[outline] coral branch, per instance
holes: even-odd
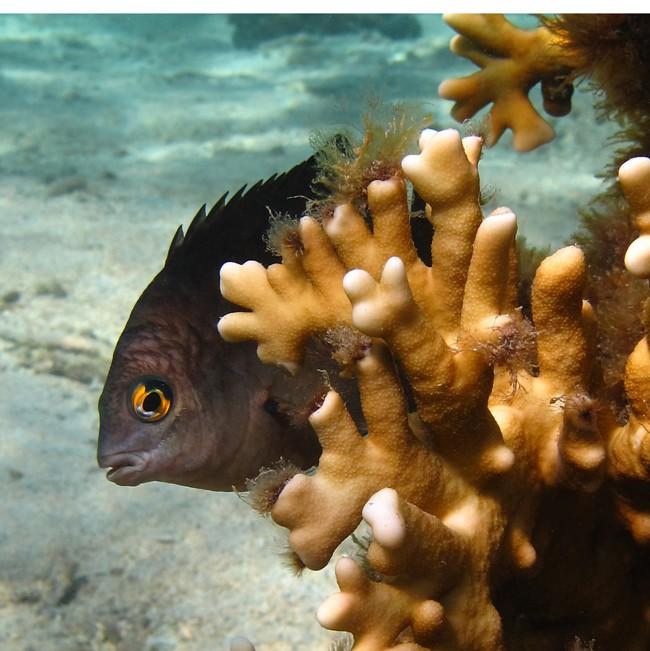
[[[323,405],[309,417],[323,448],[317,471],[311,477],[300,473],[288,482],[272,511],[273,520],[290,530],[290,545],[308,568],[319,569],[327,563],[338,544],[354,530],[360,521],[362,508],[370,496],[384,486],[399,486],[401,494],[416,504],[448,503],[451,495],[463,490],[442,463],[415,438],[409,429],[406,404],[390,356],[381,346],[374,346],[357,365],[357,376],[368,433],[365,437],[360,434],[338,395],[332,391],[327,395]],[[410,468],[410,473],[404,474],[404,467]]]
[[[464,295],[461,319],[461,328],[472,335],[476,340],[485,343],[493,341],[500,326],[505,325],[509,319],[508,313],[511,309],[508,299],[513,290],[510,286],[510,275],[509,260],[513,252],[513,246],[516,230],[516,219],[514,214],[507,209],[499,209],[483,220],[476,234]]]
[[[355,637],[355,650],[370,651],[407,650],[423,649],[415,643],[393,645],[397,637],[410,625],[426,634],[432,635],[444,624],[442,609],[439,604],[408,593],[396,586],[384,583],[372,583],[351,558],[341,558],[336,565],[336,576],[341,592],[332,596],[319,607],[317,614],[318,622],[327,629],[352,632]]]
[[[450,48],[452,52],[473,62],[482,70],[466,77],[442,81],[438,90],[440,96],[455,102],[452,112],[453,117],[461,122],[470,118],[487,105],[491,104],[489,128],[486,139],[487,146],[495,144],[506,129],[513,129],[513,147],[519,151],[529,151],[553,139],[555,130],[537,112],[528,98],[528,93],[538,82],[542,82],[545,111],[551,115],[560,116],[569,112],[572,90],[570,71],[575,63],[562,48],[562,41],[544,26],[529,30],[517,29],[501,15],[450,14],[443,19],[460,34],[451,39]]]
[[[588,349],[582,318],[583,304],[582,297],[585,286],[585,269],[584,256],[578,247],[565,247],[543,261],[535,276],[532,295],[533,315],[538,334],[537,346],[540,375],[550,386],[549,391],[558,395],[572,393],[577,387],[586,387],[590,372],[589,364],[595,351]]]
[[[480,651],[493,648],[500,640],[500,619],[489,603],[486,575],[482,586],[463,580],[463,573],[473,566],[472,555],[482,548],[481,525],[491,519],[487,507],[482,523],[478,508],[473,522],[463,524],[463,535],[455,532],[438,519],[401,499],[395,490],[383,489],[370,498],[363,511],[363,517],[373,531],[373,541],[368,551],[368,560],[377,571],[397,577],[392,582],[372,583],[350,559],[341,559],[337,565],[337,579],[342,592],[329,598],[318,611],[318,619],[325,627],[353,632],[357,648],[383,650],[408,629],[417,645],[444,649],[460,647]],[[472,610],[480,602],[483,606],[480,613],[471,618],[467,609],[470,602]],[[469,541],[476,538],[476,545]]]
[[[349,305],[341,289],[340,281],[345,269],[334,252],[320,225],[311,218],[303,218],[300,223],[300,234],[303,251],[284,250],[282,265],[273,265],[267,269],[252,261],[240,265],[229,262],[221,267],[221,293],[227,299],[253,311],[249,313],[236,312],[225,315],[218,324],[219,332],[226,341],[258,340],[258,355],[262,361],[284,365],[293,373],[301,362],[306,340],[315,333],[322,333],[340,324],[350,323]]]
[[[439,519],[402,500],[394,489],[385,488],[371,497],[364,507],[362,514],[364,519],[372,529],[373,539],[368,551],[368,559],[372,566],[384,575],[395,576],[403,574],[426,576],[432,581],[432,592],[439,595],[447,591],[455,580],[465,560],[466,552],[464,540],[450,529]]]
[[[642,157],[637,157],[629,160],[622,165],[619,170],[619,179],[624,193],[629,203],[635,224],[640,233],[639,237],[633,241],[627,250],[625,257],[625,265],[629,272],[636,276],[643,278],[650,278],[650,158]]]
[[[413,278],[409,278],[418,304],[424,309],[436,328],[448,340],[456,336],[460,323],[462,300],[474,237],[482,218],[479,202],[480,188],[477,167],[482,141],[478,138],[472,137],[461,139],[457,131],[451,130],[439,131],[425,130],[419,140],[421,154],[406,156],[402,162],[403,171],[427,205],[427,213],[435,229],[432,245],[432,264],[429,276],[420,284]]]

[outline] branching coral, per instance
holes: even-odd
[[[487,145],[495,144],[507,128],[513,130],[513,147],[521,152],[531,150],[553,139],[555,133],[551,125],[542,118],[528,98],[531,88],[541,81],[545,112],[553,116],[566,115],[571,109],[572,83],[579,61],[564,47],[565,39],[543,26],[530,30],[519,29],[499,14],[489,15],[453,14],[443,18],[458,33],[449,44],[452,52],[469,60],[482,69],[467,77],[443,81],[439,88],[440,97],[455,101],[452,116],[460,122],[470,118],[488,104],[492,104],[486,138]]]
[[[605,382],[610,388],[610,398],[620,413],[626,409],[623,382],[625,361],[643,332],[642,305],[648,296],[648,285],[627,273],[623,264],[623,256],[640,225],[634,223],[615,176],[623,162],[635,157],[647,157],[650,153],[650,87],[647,82],[650,62],[650,18],[644,15],[624,14],[565,14],[539,18],[540,26],[533,30],[518,30],[502,16],[451,15],[446,20],[460,33],[450,42],[453,51],[470,59],[483,69],[469,77],[445,81],[441,87],[441,95],[457,100],[452,114],[459,119],[465,119],[487,104],[493,103],[487,130],[488,143],[495,142],[505,127],[513,128],[515,149],[525,150],[546,142],[552,135],[552,130],[535,111],[527,98],[528,90],[541,80],[545,110],[555,116],[569,111],[572,82],[586,79],[596,96],[596,108],[599,119],[616,121],[622,128],[612,141],[619,145],[603,175],[607,182],[604,190],[580,211],[581,225],[574,238],[583,248],[592,282],[588,291],[589,300],[598,308],[599,320],[598,344]],[[641,263],[641,237],[630,249],[629,260],[639,272]]]
[[[282,263],[265,269],[256,263],[226,264],[220,273],[223,296],[251,311],[223,316],[218,329],[226,340],[255,339],[262,360],[295,369],[301,362],[306,340],[337,327],[356,328],[369,339],[354,363],[364,419],[354,418],[336,392],[330,391],[309,418],[324,449],[315,473],[294,475],[283,487],[270,513],[275,521],[289,530],[289,546],[310,569],[324,568],[337,547],[364,519],[373,533],[367,559],[373,571],[369,576],[350,558],[341,558],[335,567],[340,593],[329,598],[317,612],[323,627],[353,632],[356,650],[435,650],[559,649],[575,638],[597,639],[603,648],[644,649],[650,640],[650,589],[642,555],[650,542],[649,498],[650,474],[650,354],[645,336],[629,358],[625,381],[630,407],[629,421],[621,427],[610,412],[597,358],[595,312],[583,298],[586,280],[584,255],[572,245],[543,260],[534,278],[532,308],[536,336],[535,370],[502,364],[518,333],[529,337],[530,329],[515,327],[523,318],[516,304],[517,270],[514,214],[502,208],[483,219],[479,203],[478,161],[482,142],[476,136],[462,139],[456,131],[424,131],[420,138],[421,154],[404,158],[401,173],[371,182],[366,189],[372,229],[352,204],[340,204],[322,224],[304,217],[298,227],[303,246],[284,248]],[[434,226],[431,267],[418,258],[410,231],[406,181],[426,201],[428,217]],[[485,347],[504,347],[504,355],[484,355]],[[407,394],[412,396],[417,412],[410,414]]]
[[[636,276],[644,278],[650,278],[650,159],[645,157],[636,157],[623,164],[619,170],[619,179],[624,193],[629,203],[633,218],[636,226],[641,235],[629,245],[625,258],[625,265],[629,272]]]

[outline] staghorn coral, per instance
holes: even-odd
[[[599,345],[605,378],[609,385],[621,387],[621,394],[617,400],[619,410],[626,407],[622,390],[625,360],[643,332],[642,307],[648,296],[648,284],[626,272],[623,262],[625,251],[637,235],[638,226],[623,195],[617,174],[623,163],[631,158],[650,156],[650,114],[647,109],[650,101],[650,86],[647,79],[650,74],[650,16],[637,14],[591,15],[563,15],[542,19],[544,24],[558,38],[565,42],[565,49],[578,63],[575,74],[588,79],[596,97],[596,107],[601,119],[616,121],[622,129],[611,141],[617,146],[612,160],[601,176],[606,180],[605,188],[581,213],[581,228],[575,239],[584,247],[591,279],[590,298],[599,311]]]
[[[265,268],[256,263],[226,263],[221,270],[222,295],[249,310],[224,316],[218,330],[227,341],[256,340],[261,359],[294,370],[300,365],[307,339],[340,328],[356,328],[371,341],[352,359],[363,410],[363,426],[350,414],[339,394],[330,390],[309,418],[323,449],[316,472],[297,474],[284,484],[270,515],[289,531],[289,546],[306,567],[318,570],[326,565],[337,547],[364,519],[373,534],[367,553],[368,574],[351,558],[340,558],[335,567],[340,591],[323,603],[317,615],[323,627],[353,633],[355,650],[416,649],[494,651],[504,648],[548,651],[568,647],[575,639],[596,639],[600,649],[642,650],[650,641],[650,584],[646,560],[650,536],[650,410],[650,353],[645,335],[628,359],[625,382],[630,418],[621,426],[611,412],[598,361],[595,312],[583,298],[586,281],[585,257],[577,246],[566,247],[541,262],[533,282],[534,364],[507,364],[508,351],[531,347],[530,330],[516,325],[523,318],[517,307],[516,219],[507,208],[482,218],[477,167],[482,143],[476,136],[462,139],[456,131],[424,131],[419,138],[421,153],[404,158],[401,173],[369,183],[366,196],[373,229],[352,204],[340,204],[323,224],[304,216],[298,229],[303,246],[284,249],[282,263]],[[407,180],[426,203],[426,215],[434,226],[430,267],[421,260],[410,237]]]
[[[588,78],[592,89],[598,96],[597,108],[604,119],[613,119],[624,126],[625,141],[641,141],[648,135],[648,119],[647,108],[650,97],[647,81],[648,66],[650,62],[650,18],[646,15],[608,14],[567,14],[551,17],[540,17],[540,26],[530,30],[516,28],[503,15],[451,14],[443,18],[458,34],[451,39],[450,48],[457,55],[468,59],[482,69],[467,77],[443,81],[439,88],[440,96],[456,101],[451,115],[460,121],[470,118],[488,104],[492,104],[486,141],[488,145],[496,143],[506,129],[512,129],[515,149],[523,152],[537,147],[554,138],[553,128],[538,113],[528,98],[531,88],[541,82],[544,110],[551,116],[560,117],[570,112],[574,82]],[[616,162],[616,167],[633,154],[628,151]]]
[[[501,15],[452,14],[444,16],[444,20],[458,33],[451,41],[450,48],[455,54],[468,59],[482,69],[467,77],[442,81],[439,87],[440,96],[455,102],[452,112],[453,118],[462,121],[470,118],[488,104],[492,104],[486,136],[487,145],[495,144],[507,128],[513,130],[513,147],[519,151],[529,151],[553,139],[555,134],[552,126],[541,117],[528,98],[531,88],[541,81],[545,112],[553,116],[564,116],[570,111],[575,71],[581,61],[575,53],[566,48],[566,36],[542,26],[532,30],[518,29]]]
[[[517,29],[501,15],[450,15],[445,20],[460,33],[451,40],[451,50],[471,60],[483,69],[469,77],[445,81],[441,86],[441,95],[457,100],[452,113],[458,120],[470,117],[488,103],[493,103],[487,126],[487,143],[495,144],[505,128],[513,128],[515,149],[531,149],[548,141],[554,135],[551,127],[543,121],[527,99],[530,88],[541,81],[544,107],[549,114],[559,116],[569,111],[572,85],[586,79],[596,98],[596,109],[601,119],[616,121],[622,129],[611,141],[618,145],[612,161],[602,175],[607,182],[605,189],[580,211],[581,225],[573,239],[584,249],[591,281],[587,297],[598,310],[599,321],[598,344],[604,379],[616,412],[627,410],[623,384],[626,359],[643,333],[642,306],[648,295],[648,285],[627,273],[623,264],[624,253],[635,237],[637,228],[616,179],[619,167],[632,157],[647,157],[650,153],[650,115],[647,110],[650,100],[650,49],[650,16],[637,14],[563,14],[539,18],[540,26],[533,30]],[[528,253],[523,248],[524,262]]]

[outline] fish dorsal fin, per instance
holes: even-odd
[[[193,239],[195,232],[199,231],[204,223],[207,217],[206,210],[206,204],[203,204],[199,209],[191,222],[184,240]]]
[[[168,259],[172,256],[174,251],[178,249],[183,243],[184,239],[184,234],[182,225],[177,228],[177,229],[173,237],[168,251],[167,258]]]
[[[208,219],[216,219],[215,215],[221,210],[222,210],[226,203],[228,192],[225,192],[219,199],[212,207],[207,215]],[[240,189],[243,191],[246,186],[244,186]]]
[[[269,214],[274,213],[287,213],[297,218],[305,212],[307,200],[314,197],[313,185],[316,172],[315,158],[313,156],[284,174],[274,175],[265,181],[259,181],[247,190],[245,185],[228,200],[226,192],[207,213],[203,205],[189,225],[184,237],[182,227],[177,230],[169,249],[164,270],[174,274],[195,277],[216,271],[227,260],[242,262],[251,258],[269,264],[273,258],[266,250],[263,238],[269,226]]]

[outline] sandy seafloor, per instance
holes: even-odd
[[[152,483],[131,490],[109,484],[95,464],[96,403],[115,341],[136,298],[161,265],[176,225],[188,222],[202,202],[212,202],[223,192],[290,167],[308,155],[311,130],[359,124],[366,96],[424,101],[439,127],[452,126],[449,103],[436,99],[436,86],[445,77],[472,72],[469,62],[455,60],[446,48],[451,33],[438,16],[421,16],[422,37],[401,41],[364,33],[327,37],[300,33],[262,44],[257,50],[235,50],[231,43],[231,30],[224,17],[0,16],[0,649],[10,651],[208,651],[226,649],[231,635],[247,634],[261,651],[324,649],[331,637],[314,620],[315,607],[335,587],[332,568],[294,578],[274,552],[283,532],[256,516],[238,497]],[[607,161],[605,142],[612,126],[596,124],[590,94],[577,92],[571,117],[555,121],[558,139],[527,156],[511,152],[506,139],[483,156],[481,178],[497,192],[490,206],[506,204],[519,214],[520,229],[532,243],[560,245],[574,229],[577,211],[600,187],[594,175]]]

